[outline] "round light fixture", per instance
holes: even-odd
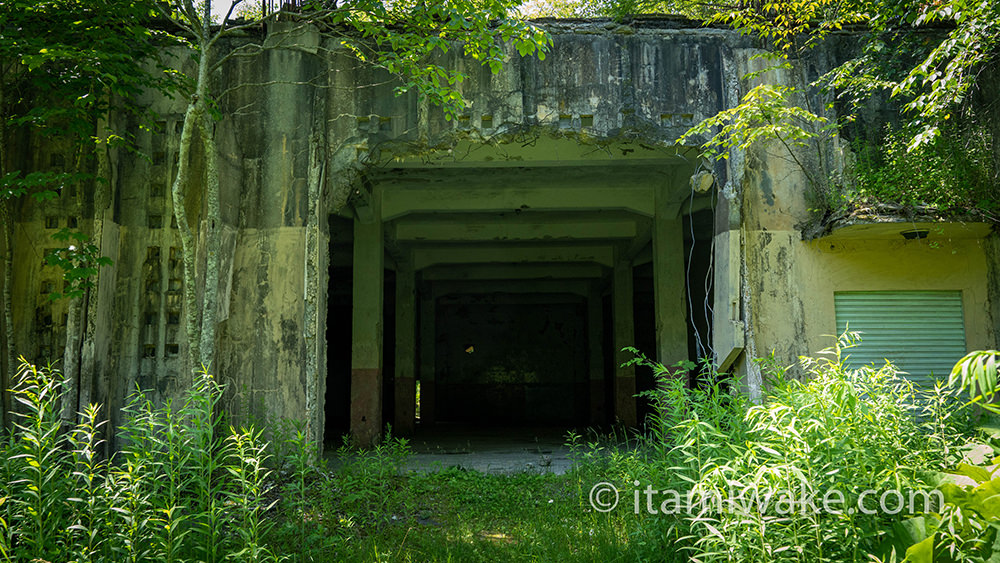
[[[923,229],[912,229],[900,233],[906,240],[923,239],[927,237],[929,233],[929,230]]]

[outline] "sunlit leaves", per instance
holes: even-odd
[[[863,205],[886,203],[904,206],[908,208],[931,208],[936,211],[962,215],[977,214],[996,217],[1000,211],[1000,203],[991,195],[994,191],[991,153],[988,134],[982,127],[953,125],[945,128],[933,139],[919,139],[927,130],[919,127],[901,128],[889,128],[874,142],[857,139],[851,145],[856,158],[853,177],[852,199]]]
[[[48,296],[52,300],[63,298],[79,298],[83,296],[86,289],[93,287],[95,278],[100,267],[112,265],[111,259],[100,255],[100,248],[91,243],[89,237],[83,233],[64,228],[52,235],[54,239],[65,243],[69,243],[67,247],[53,250],[45,256],[47,264],[51,266],[56,266],[63,270],[64,287],[62,292],[53,292]]]
[[[958,389],[968,394],[972,402],[980,404],[984,409],[1000,414],[1000,405],[992,404],[993,400],[1000,391],[1000,382],[998,382],[998,370],[1000,370],[1000,351],[988,350],[969,353],[956,364],[949,376],[948,386]]]
[[[730,148],[746,149],[755,143],[777,140],[789,146],[800,146],[817,135],[814,126],[823,126],[828,120],[790,103],[788,96],[794,91],[791,87],[762,84],[750,90],[736,107],[722,111],[696,125],[682,135],[677,142],[683,143],[693,137],[710,137],[702,146],[702,157],[717,160],[728,158]]]
[[[839,0],[769,0],[762,2],[740,2],[734,6],[722,4],[701,4],[701,14],[707,23],[724,23],[730,25],[742,33],[764,39],[781,52],[789,53],[816,44],[831,32],[839,30],[847,25],[867,21],[868,15],[858,3]]]

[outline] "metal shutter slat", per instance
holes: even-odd
[[[908,378],[916,385],[931,386],[935,379],[946,377],[952,367],[966,352],[963,309],[960,291],[872,291],[868,292],[838,292],[834,295],[838,335],[847,329],[861,333],[862,342],[859,346],[845,351],[849,356],[845,364],[852,369],[871,364],[881,366],[887,358],[901,370],[908,373]]]

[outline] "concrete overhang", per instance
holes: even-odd
[[[489,138],[477,140],[460,140],[447,148],[429,151],[418,156],[393,156],[378,164],[382,167],[393,168],[426,168],[430,167],[451,168],[480,168],[529,166],[536,167],[590,167],[629,164],[656,164],[665,165],[698,161],[699,150],[695,147],[648,143],[630,139],[603,140],[587,138],[585,132],[579,135],[568,128],[566,132],[575,135],[562,137],[546,135],[518,134],[501,141]]]
[[[880,240],[902,240],[907,238],[946,239],[980,239],[989,236],[992,231],[992,227],[989,223],[975,222],[922,222],[900,221],[880,221],[878,222],[859,222],[834,228],[830,234],[823,236],[818,240],[829,241]],[[916,234],[903,234],[926,232],[923,236]]]

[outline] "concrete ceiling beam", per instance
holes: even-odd
[[[483,244],[474,246],[460,245],[414,248],[414,265],[417,270],[440,264],[524,263],[539,262],[593,262],[610,267],[613,263],[614,253],[611,245],[512,245],[500,246]]]
[[[561,187],[532,186],[528,187],[494,188],[438,187],[430,189],[392,187],[385,189],[382,212],[382,221],[389,221],[413,213],[497,213],[510,212],[531,213],[539,211],[574,211],[617,210],[633,212],[649,217],[653,216],[654,194],[651,187],[631,187],[625,186],[590,188],[574,190]]]
[[[426,281],[471,281],[494,280],[534,280],[587,279],[603,277],[607,269],[597,264],[589,263],[561,263],[552,265],[530,264],[476,264],[431,266],[423,270],[422,279]]]
[[[508,281],[482,281],[470,282],[450,281],[436,282],[433,286],[433,292],[436,298],[447,295],[458,294],[569,294],[579,295],[584,297],[588,296],[592,286],[590,282],[581,280],[576,281],[558,280],[510,280]]]
[[[451,216],[437,219],[423,217],[416,219],[402,218],[395,225],[395,240],[401,242],[418,241],[441,242],[486,241],[519,241],[573,239],[581,240],[604,239],[630,239],[636,237],[640,228],[634,218],[557,220],[545,219],[531,221],[531,214],[523,214],[513,217],[495,217],[484,220],[465,220]]]
[[[416,157],[392,157],[391,165],[398,168],[422,168],[431,165],[438,167],[492,167],[554,166],[589,167],[628,163],[660,163],[670,165],[691,161],[697,158],[698,147],[657,146],[633,140],[589,144],[573,139],[562,139],[539,135],[535,136],[519,136],[515,142],[485,143],[474,141],[459,141],[449,148]]]

